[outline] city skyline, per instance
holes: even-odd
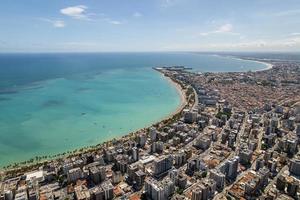
[[[4,0],[2,4],[3,8],[1,13],[0,23],[1,27],[0,34],[0,52],[111,52],[122,51],[126,52],[137,51],[288,51],[297,52],[300,47],[300,5],[298,0],[281,1],[277,0],[258,0],[247,2],[234,0],[226,1],[166,0],[142,1],[133,0],[121,3],[117,1],[84,1],[80,0],[70,1],[51,1],[51,3],[43,1],[31,0],[20,2]]]

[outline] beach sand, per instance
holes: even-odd
[[[266,65],[266,68],[257,70],[255,70],[255,72],[268,70],[273,68],[273,65],[270,63],[265,62],[261,61],[257,61],[253,60],[255,62],[260,63]]]
[[[180,106],[178,107],[177,108],[174,112],[170,113],[168,116],[161,120],[172,118],[170,117],[172,117],[182,111],[183,108],[187,105],[187,101],[186,97],[185,92],[181,86],[177,83],[175,82],[170,78],[166,76],[160,72],[159,73],[174,87],[175,87],[180,97]]]

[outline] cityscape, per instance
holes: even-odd
[[[299,199],[300,156],[298,150],[299,146],[300,124],[300,89],[299,85],[300,63],[285,61],[268,60],[272,68],[266,70],[253,72],[205,73],[195,73],[185,66],[159,67],[154,68],[175,84],[180,90],[184,99],[182,106],[175,114],[154,125],[131,134],[76,153],[60,158],[7,169],[1,176],[1,199],[106,199],[151,199],[155,200],[172,199],[190,199],[194,200],[211,199]]]

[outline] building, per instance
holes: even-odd
[[[260,187],[264,187],[269,184],[268,183],[268,182],[270,171],[268,168],[264,167],[262,168],[260,168],[258,174],[258,175],[260,178]]]
[[[104,166],[94,166],[89,169],[90,176],[92,180],[95,184],[98,184],[106,179],[106,170]]]
[[[224,175],[221,171],[214,169],[213,168],[210,172],[210,178],[214,180],[216,182],[216,186],[218,190],[222,190],[224,188],[225,184],[225,173]]]
[[[139,149],[137,147],[133,147],[132,149],[132,153],[133,161],[138,161],[139,159]]]
[[[83,176],[82,170],[78,167],[79,168],[74,168],[69,170],[67,174],[67,178],[69,182],[74,182],[79,179],[81,179]]]
[[[173,165],[173,160],[171,156],[170,155],[168,156],[162,156],[158,158],[155,159],[153,163],[153,175],[155,176],[159,176],[163,174],[169,170]]]
[[[286,178],[287,184],[287,194],[292,197],[296,197],[297,196],[297,192],[299,188],[299,181],[297,180],[294,179],[296,178],[290,176]]]
[[[235,147],[236,135],[232,134],[231,132],[228,137],[228,146],[233,149],[235,149]]]
[[[229,180],[233,180],[237,177],[237,173],[239,161],[239,157],[237,156],[235,156],[235,157],[227,161],[228,168],[227,168],[228,170],[226,178],[231,179]]]
[[[240,163],[246,165],[250,164],[252,159],[253,151],[252,151],[248,149],[244,149],[239,152]]]
[[[190,159],[187,164],[187,174],[191,175],[196,171],[206,171],[208,167],[207,166],[205,162],[200,158],[192,158],[194,159]]]
[[[92,200],[102,200],[106,197],[105,196],[104,192],[101,186],[99,185],[97,186],[96,186],[90,189],[90,193],[91,197]]]
[[[27,193],[28,192],[22,191],[24,192],[20,192],[16,193],[15,198],[13,199],[18,200],[28,200]]]
[[[104,200],[108,200],[113,199],[114,195],[113,194],[113,190],[114,188],[111,182],[110,181],[106,181],[102,183],[101,186],[104,192]]]
[[[260,158],[259,157],[256,161],[255,165],[255,169],[257,172],[260,168],[264,167],[265,163],[264,159]]]
[[[196,111],[192,111],[184,109],[186,110],[182,111],[184,112],[184,122],[187,123],[192,123],[196,122],[197,118],[197,113]]]
[[[294,174],[299,176],[300,174],[300,160],[295,158],[296,159],[291,159],[289,167],[289,171]]]
[[[182,166],[183,165],[187,162],[187,157],[185,151],[181,151],[177,153],[174,155],[174,163],[175,161],[174,165],[178,167]]]
[[[282,175],[280,175],[277,179],[276,184],[276,188],[281,191],[284,191],[286,186],[286,184],[285,177]]]
[[[209,148],[211,143],[211,138],[209,136],[205,135],[196,139],[195,146],[203,150],[205,150]]]
[[[112,180],[113,184],[116,184],[121,182],[122,180],[122,173],[119,171],[113,171],[112,174]]]
[[[192,200],[202,200],[202,188],[198,187],[197,186],[194,190],[193,188],[192,195]]]
[[[216,182],[214,180],[210,179],[203,179],[200,184],[196,185],[195,188],[192,189],[192,200],[207,200],[213,198],[216,191]]]
[[[139,134],[137,140],[139,141],[137,141],[140,147],[144,147],[146,143],[147,137],[148,136],[144,133],[140,133],[142,134]]]
[[[91,199],[90,191],[88,189],[85,185],[77,185],[77,187],[76,185],[74,189],[75,191],[75,195],[77,200],[87,200]]]
[[[155,141],[157,137],[157,132],[156,128],[152,127],[150,127],[149,132],[150,137],[151,141]]]
[[[175,186],[173,182],[170,178],[165,178],[164,180],[160,181],[158,181],[150,177],[147,177],[145,181],[145,191],[147,196],[153,200],[163,200],[167,199],[173,194],[175,190]]]
[[[135,172],[134,175],[134,187],[137,189],[141,189],[144,184],[144,182],[146,175],[142,170],[139,170]]]
[[[151,146],[151,152],[154,153],[161,153],[163,151],[164,147],[164,143],[161,141],[156,141],[158,142],[153,142]]]

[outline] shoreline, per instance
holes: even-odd
[[[87,152],[95,149],[96,148],[100,148],[107,143],[109,143],[114,140],[120,140],[130,136],[146,130],[153,126],[157,126],[163,122],[172,118],[178,114],[184,109],[187,104],[187,98],[184,90],[181,85],[167,76],[161,71],[154,68],[151,69],[159,73],[162,78],[166,80],[171,86],[175,88],[179,96],[180,100],[179,106],[175,110],[169,114],[151,123],[151,122],[147,125],[145,127],[139,128],[130,132],[127,132],[122,135],[116,137],[108,138],[93,145],[87,146],[78,147],[74,149],[52,155],[48,154],[37,156],[40,157],[48,156],[48,161],[47,159],[27,164],[23,164],[30,160],[30,159],[22,161],[10,163],[6,165],[0,166],[0,172],[8,166],[11,166],[6,170],[13,170],[14,168],[13,164],[17,163],[17,168],[21,168],[24,167],[38,164],[41,162],[49,162],[66,157],[76,156],[77,153]],[[244,58],[237,57],[233,56],[225,56],[214,54],[213,56],[227,57],[239,60],[245,60],[263,64],[266,65],[266,68],[255,70],[253,72],[263,71],[271,69],[274,66],[271,64],[266,62]],[[59,155],[65,154],[63,157]],[[72,152],[69,154],[66,152]]]
[[[159,71],[154,69],[156,71],[165,79],[169,82],[170,85],[176,89],[180,99],[180,103],[176,110],[171,113],[156,123],[159,123],[161,121],[166,120],[173,117],[175,115],[182,111],[183,108],[187,105],[187,101],[185,93],[183,89],[179,84],[174,81],[169,77],[165,76],[162,72]],[[156,124],[155,122],[154,124]]]
[[[247,61],[255,62],[258,63],[266,65],[266,67],[262,69],[253,70],[253,72],[258,72],[272,69],[273,68],[273,64],[263,61],[259,60],[257,60],[254,58],[244,58],[236,56],[230,55],[226,55],[212,54],[213,56],[226,57],[238,60]],[[250,71],[252,71],[251,69]]]
[[[255,72],[259,72],[269,70],[273,68],[273,64],[261,61],[255,60],[251,60],[251,61],[263,64],[267,65],[266,66],[266,68],[257,70],[253,71]],[[244,60],[246,60],[245,58]]]
[[[257,60],[251,59],[236,57],[232,56],[232,58],[239,60],[248,61],[256,62],[257,63],[264,64],[266,67],[262,69],[253,70],[253,72],[257,72],[269,70],[273,68],[273,64]]]
[[[167,81],[170,86],[175,88],[180,99],[180,103],[174,111],[162,118],[157,120],[157,121],[136,130],[129,132],[125,133],[125,134],[118,137],[114,137],[90,146],[86,146],[75,148],[75,149],[53,155],[48,154],[37,156],[39,157],[43,157],[47,155],[48,159],[38,161],[34,161],[26,164],[30,159],[22,161],[8,164],[0,167],[0,173],[17,170],[21,170],[24,168],[28,168],[37,166],[42,164],[60,160],[66,158],[75,157],[81,154],[102,149],[105,145],[109,144],[114,140],[122,140],[144,131],[154,126],[158,126],[166,121],[171,119],[177,115],[182,112],[182,111],[188,103],[184,88],[180,84],[176,82],[159,70],[153,69],[155,71]],[[12,165],[16,163],[17,167]],[[71,152],[69,154],[66,152]],[[49,158],[51,156],[54,158]]]

